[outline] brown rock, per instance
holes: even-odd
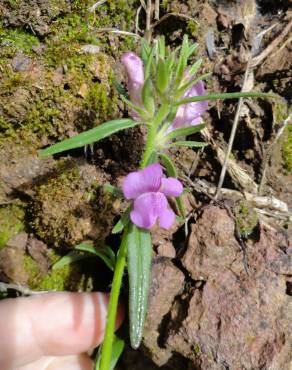
[[[15,248],[24,251],[26,247],[28,239],[28,234],[25,232],[20,232],[20,233],[14,236],[10,239],[7,241],[6,246],[7,247]]]
[[[175,258],[176,254],[175,248],[174,248],[173,244],[169,242],[165,242],[158,246],[157,251],[159,256],[163,257],[174,258]]]
[[[26,285],[29,277],[27,272],[24,267],[24,251],[18,248],[6,247],[0,251],[0,280],[2,280],[17,283]]]
[[[149,302],[149,307],[144,332],[144,344],[150,353],[153,360],[159,365],[165,364],[171,356],[171,351],[160,348],[157,347],[158,336],[160,335],[159,330],[160,324],[166,314],[170,311],[174,298],[183,288],[184,274],[179,269],[175,267],[169,259],[159,257],[154,259],[152,269],[152,284],[150,289]]]
[[[27,249],[31,257],[37,262],[41,277],[42,276],[43,276],[48,272],[50,263],[49,254],[49,250],[46,244],[32,236],[31,236],[28,241]]]
[[[181,355],[193,363],[192,369],[209,370],[238,370],[242,369],[251,370],[269,369],[290,370],[292,363],[291,342],[292,323],[291,276],[292,249],[285,235],[266,230],[261,226],[259,240],[255,242],[249,241],[247,247],[249,266],[249,275],[245,272],[242,261],[242,254],[234,234],[234,223],[225,210],[212,205],[204,210],[197,222],[192,228],[187,250],[182,261],[187,271],[194,280],[184,284],[184,291],[172,301],[171,307],[165,307],[166,290],[170,280],[170,275],[158,274],[159,285],[155,295],[156,303],[149,306],[148,321],[162,330],[163,336],[159,336],[161,349],[148,339],[148,347],[152,348],[151,357],[158,365],[165,364],[170,358],[170,354]],[[164,307],[163,312],[170,309],[167,315],[158,323],[160,307]],[[171,285],[171,290],[177,291],[178,286]],[[158,330],[152,329],[152,333]]]

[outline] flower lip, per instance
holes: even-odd
[[[125,179],[123,185],[123,191],[126,199],[134,199],[134,207],[130,214],[130,217],[133,223],[142,228],[149,229],[159,220],[160,225],[162,228],[169,229],[175,220],[175,214],[169,207],[166,196],[172,196],[176,197],[182,194],[183,186],[178,179],[170,177],[169,178],[163,177],[163,173],[161,165],[157,163],[150,165],[139,171],[128,174]]]

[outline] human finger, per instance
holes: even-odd
[[[96,346],[102,341],[105,326],[108,298],[104,293],[59,293],[51,293],[27,298],[9,299],[0,302],[0,340],[1,344],[0,363],[0,369],[10,370],[32,362],[44,356],[58,356],[78,354]],[[121,309],[118,313],[118,326],[121,322],[122,316]]]

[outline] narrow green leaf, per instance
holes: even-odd
[[[102,124],[94,128],[58,143],[40,151],[38,155],[42,158],[71,149],[81,147],[93,143],[121,130],[136,126],[141,123],[130,119],[117,119]]]
[[[177,172],[174,164],[170,158],[165,154],[160,154],[160,157],[168,175],[168,176],[177,178]]]
[[[190,89],[200,81],[205,79],[211,76],[211,73],[207,73],[203,75],[194,80],[190,80],[179,88],[179,89],[176,94],[176,96],[180,97],[181,96],[188,90]]]
[[[115,367],[123,351],[125,344],[125,342],[121,339],[114,335],[112,347],[112,352],[111,357],[109,370],[114,370]],[[99,370],[100,369],[101,353],[100,349],[99,349],[96,360],[95,369],[95,370]]]
[[[165,141],[167,142],[172,140],[175,138],[183,136],[187,136],[198,132],[202,130],[205,126],[204,124],[201,124],[197,125],[186,127],[181,128],[171,131],[166,137]]]
[[[187,61],[189,52],[189,46],[188,39],[187,35],[184,35],[181,51],[176,70],[175,81],[174,83],[175,87],[179,86],[180,83],[182,78],[183,78],[183,74],[187,65]]]
[[[105,184],[103,187],[104,192],[111,194],[116,197],[119,198],[124,198],[124,196],[122,190],[110,184]]]
[[[87,255],[83,255],[79,253],[76,251],[71,251],[66,255],[61,258],[52,266],[52,270],[55,270],[63,268],[63,267],[71,264],[78,261],[90,257]]]
[[[130,340],[133,348],[138,348],[141,342],[142,338],[144,324],[147,310],[149,290],[150,280],[152,248],[151,237],[149,231],[143,230],[132,224],[129,229],[127,242],[128,242],[127,255],[129,282],[129,310],[130,332]]]
[[[190,67],[189,71],[189,75],[192,76],[197,72],[201,65],[203,60],[201,57],[200,59],[199,59]]]
[[[193,44],[189,46],[188,54],[188,58],[191,56],[198,47],[200,45],[197,43],[193,43]]]
[[[235,99],[243,97],[244,98],[274,98],[278,97],[276,95],[272,93],[250,92],[237,92],[233,93],[217,93],[201,96],[195,96],[190,98],[186,98],[174,103],[175,106],[177,106],[194,102],[209,100],[226,99]]]
[[[114,234],[120,233],[129,222],[130,220],[130,213],[132,206],[129,206],[126,210],[122,215],[120,219],[113,228],[111,233]]]
[[[85,243],[81,243],[75,247],[75,249],[86,252],[91,253],[98,257],[102,259],[107,266],[113,271],[115,266],[115,255],[111,248],[109,246],[105,245],[97,248],[92,245]]]
[[[175,147],[179,146],[188,147],[199,147],[201,148],[207,146],[208,144],[204,142],[190,141],[176,141],[168,145],[168,147]]]

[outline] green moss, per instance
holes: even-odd
[[[286,131],[287,135],[283,142],[282,149],[282,154],[284,166],[285,170],[290,173],[292,172],[292,126],[290,125],[289,127],[289,124],[286,128]]]
[[[40,271],[36,261],[32,259],[29,255],[24,255],[24,268],[28,275],[28,284],[31,289],[42,291],[54,291],[75,290],[83,286],[84,280],[84,276],[80,272],[79,268],[75,265],[67,265],[62,268],[50,271],[49,273],[42,277],[40,275]],[[53,253],[52,256],[52,260],[56,260],[61,257]]]
[[[187,30],[190,34],[192,37],[197,38],[197,37],[199,33],[199,25],[196,21],[190,20],[189,22],[188,20],[187,26]]]
[[[194,344],[196,345],[193,345],[193,350],[195,354],[196,358],[197,357],[201,354],[201,350],[199,345],[198,344]]]
[[[36,262],[33,258],[28,255],[25,255],[23,259],[23,266],[28,275],[28,285],[31,287],[33,287],[37,282],[39,278],[39,274],[40,274],[39,268]]]
[[[237,226],[242,236],[247,237],[251,234],[257,225],[258,223],[258,216],[256,212],[251,208],[243,201],[238,201],[233,208],[234,214],[235,212]]]
[[[0,249],[4,247],[7,241],[12,237],[24,229],[23,219],[24,219],[24,209],[15,205],[10,205],[8,206],[0,207]]]
[[[32,48],[35,47],[39,46],[39,41],[37,37],[33,35],[23,31],[19,29],[16,29],[0,28],[0,44],[5,47],[7,48],[11,47],[14,52],[21,50],[27,54],[32,54],[33,52]]]
[[[44,278],[40,280],[36,287],[38,291],[39,290],[45,291],[54,290],[58,291],[71,290],[75,290],[79,285],[82,277],[77,268],[70,265],[67,265],[60,269],[50,271]]]
[[[272,104],[273,120],[274,124],[279,124],[285,120],[287,118],[288,114],[288,107],[287,103],[284,98],[279,97],[279,99],[275,99],[270,103]]]

